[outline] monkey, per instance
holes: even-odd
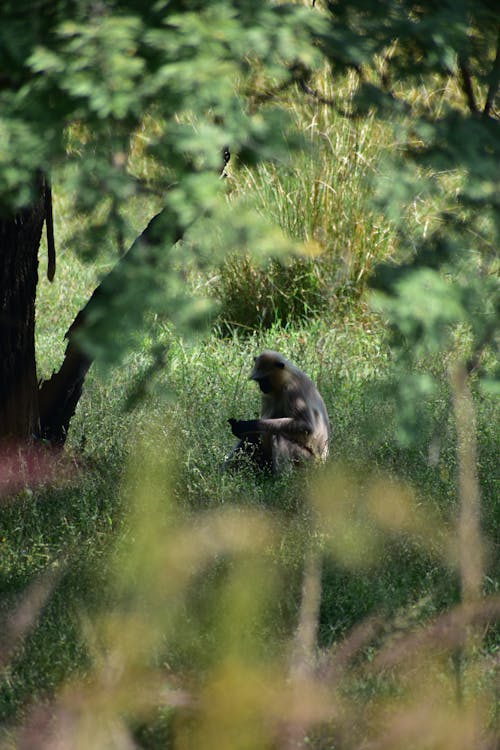
[[[228,419],[232,432],[240,440],[226,459],[226,466],[232,466],[241,454],[248,455],[259,469],[269,470],[274,475],[278,475],[288,466],[301,465],[315,459],[323,461],[327,458],[329,449],[330,426],[329,419],[323,399],[309,377],[277,352],[266,350],[256,357],[249,378],[257,383],[261,392],[261,415],[259,419],[249,420]]]

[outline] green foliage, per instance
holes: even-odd
[[[55,179],[58,191],[73,193],[77,211],[96,217],[86,239],[87,256],[96,257],[110,238],[119,245],[130,235],[129,202],[153,188],[163,210],[156,224],[159,230],[149,238],[148,252],[134,247],[110,276],[87,314],[87,333],[80,338],[92,356],[115,362],[127,344],[128,335],[139,326],[147,309],[166,315],[186,330],[207,320],[206,308],[183,292],[182,254],[170,249],[194,221],[208,218],[221,199],[224,184],[219,179],[223,149],[228,143],[234,156],[253,163],[262,158],[287,158],[289,145],[283,143],[287,117],[284,110],[270,107],[250,114],[240,91],[254,64],[286,84],[294,65],[313,66],[320,57],[312,41],[312,31],[322,23],[317,16],[295,5],[245,4],[223,0],[213,3],[156,3],[150,8],[133,1],[74,4],[60,0],[33,30],[19,23],[22,8],[9,2],[2,9],[2,38],[11,33],[24,52],[21,56],[9,39],[3,51],[0,96],[2,148],[0,155],[0,204],[4,213],[26,204],[39,169]],[[133,168],[137,158],[137,138],[148,116],[157,123],[141,146],[145,156],[161,164],[152,181]],[[196,247],[192,247],[191,263],[197,263]]]
[[[393,334],[394,351],[403,355],[412,371],[415,359],[454,346],[454,331],[469,331],[468,348],[455,349],[455,356],[470,357],[470,367],[491,379],[491,370],[479,366],[486,350],[497,347],[500,300],[497,253],[500,222],[500,168],[498,101],[500,78],[500,51],[497,33],[500,14],[489,2],[443,4],[405,2],[377,4],[363,1],[326,3],[329,14],[329,32],[320,40],[334,72],[355,69],[359,78],[358,90],[348,103],[358,115],[370,109],[392,125],[401,147],[384,160],[383,171],[376,183],[378,204],[397,226],[399,251],[407,261],[379,266],[372,283],[377,290],[373,303],[387,318]],[[417,87],[434,87],[439,80],[456,93],[443,98],[414,96]],[[400,370],[401,397],[418,403],[422,395],[420,388],[411,389],[411,375],[406,380]],[[418,210],[424,228],[418,232],[409,214]],[[418,435],[418,423],[414,424],[413,436]]]
[[[334,65],[343,67],[364,64],[371,65],[376,55],[383,56],[390,50],[390,58],[394,63],[394,71],[400,71],[405,80],[417,81],[425,73],[447,73],[453,70],[458,57],[472,65],[479,84],[486,85],[492,80],[490,63],[491,53],[497,40],[498,8],[486,0],[472,3],[462,2],[437,5],[428,0],[418,3],[411,0],[404,0],[396,5],[387,0],[375,5],[366,0],[341,0],[334,3],[326,1],[325,5],[331,14],[332,24],[323,41]]]
[[[285,264],[277,260],[268,262],[263,268],[257,266],[250,256],[237,254],[228,258],[221,267],[216,278],[212,283],[213,294],[220,302],[219,326],[224,333],[236,330],[245,333],[267,328],[279,323],[286,324],[295,323],[314,317],[331,308],[331,288],[321,266],[312,259],[302,258],[295,259]]]

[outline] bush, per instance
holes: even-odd
[[[286,324],[306,321],[319,316],[326,311],[338,311],[359,297],[359,290],[350,285],[336,286],[329,259],[315,259],[304,257],[295,258],[288,263],[272,260],[264,267],[258,267],[249,255],[242,256],[234,254],[225,262],[211,289],[222,306],[218,321],[221,332],[226,333],[236,329],[249,332],[269,328],[276,324]]]
[[[220,320],[224,330],[236,328],[246,330],[265,329],[276,323],[286,324],[323,316],[328,310],[336,317],[358,301],[376,264],[393,253],[394,235],[390,223],[375,212],[372,205],[372,177],[383,149],[388,143],[387,131],[370,116],[358,122],[341,116],[333,110],[299,96],[293,112],[297,129],[308,142],[308,147],[289,164],[268,162],[253,169],[232,167],[230,203],[236,203],[244,195],[264,220],[278,226],[287,237],[301,244],[305,255],[294,256],[287,264],[274,260],[263,267],[249,256],[231,255],[223,265],[213,285],[213,291],[221,306]],[[326,72],[318,81],[322,94],[330,96],[331,78]],[[354,84],[347,80],[344,85],[348,88]]]

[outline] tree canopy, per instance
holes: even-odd
[[[181,277],[176,277],[172,270],[183,258],[169,249],[197,217],[209,214],[220,197],[223,151],[227,146],[243,160],[286,157],[288,149],[283,137],[287,114],[275,106],[250,112],[245,101],[245,87],[257,69],[285,84],[297,65],[309,67],[320,58],[311,36],[319,17],[303,7],[256,2],[133,2],[41,2],[35,11],[32,2],[9,2],[2,4],[0,39],[0,110],[1,114],[0,205],[3,214],[29,204],[38,172],[57,179],[57,189],[74,193],[76,209],[93,214],[90,258],[107,235],[116,238],[116,245],[127,230],[127,203],[140,194],[155,196],[164,208],[147,251],[137,250],[118,266],[87,317],[87,345],[95,355],[111,360],[119,355],[120,334],[136,324],[146,309],[163,310],[178,324],[194,325],[205,313],[203,305],[193,305]],[[131,164],[130,155],[133,148],[155,163],[154,175],[143,176]],[[143,134],[146,117],[151,125]]]

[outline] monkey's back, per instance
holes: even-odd
[[[290,418],[303,422],[308,428],[303,432],[291,433],[287,435],[287,439],[303,447],[313,456],[323,459],[327,458],[329,447],[330,423],[325,404],[318,390],[308,376],[293,365],[288,364],[288,379],[280,393],[266,394],[262,395],[261,414],[262,418],[267,419]]]

